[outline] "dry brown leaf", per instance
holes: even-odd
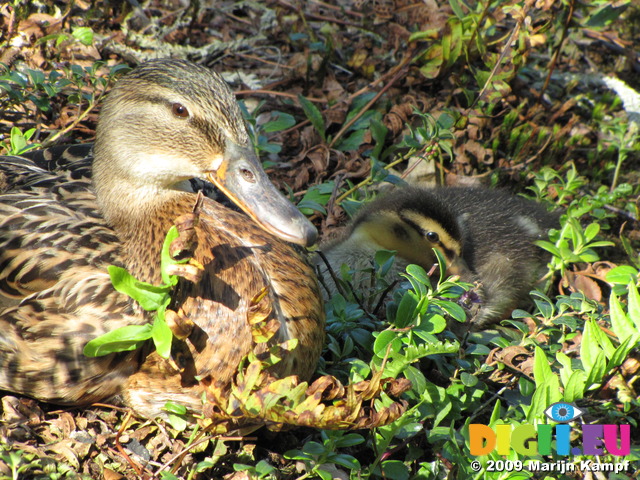
[[[104,480],[120,480],[126,478],[121,474],[116,472],[106,467],[103,470],[103,476]]]

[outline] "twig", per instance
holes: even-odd
[[[42,143],[41,147],[45,148],[55,143],[57,139],[73,129],[88,116],[89,113],[94,109],[98,102],[97,100],[92,100],[89,104],[88,108],[74,119],[70,124],[47,139]]]
[[[476,409],[476,413],[472,414],[470,418],[468,423],[469,423],[479,415],[480,415],[485,408],[489,405],[507,389],[507,385],[503,387],[484,403]]]
[[[527,15],[529,7],[532,3],[532,0],[526,2],[525,6],[518,19],[517,22],[507,40],[504,47],[501,52],[500,55],[481,90],[476,97],[470,106],[469,111],[473,108],[483,96],[486,91],[489,87],[491,81],[496,74],[508,52],[511,50],[511,44],[518,33]]]
[[[396,75],[399,70],[403,68],[412,60],[413,54],[413,49],[411,49],[400,63],[400,64],[385,74],[378,78],[359,90],[349,95],[344,101],[338,102],[324,110],[323,113],[338,107],[344,104],[350,104],[353,100],[353,99],[366,92],[372,89],[377,85],[386,81],[386,79]],[[282,135],[285,135],[292,131],[299,129],[309,124],[311,121],[307,119],[281,132]]]
[[[373,182],[371,175],[365,179],[345,192],[336,199],[336,203],[340,204],[342,201],[354,192],[363,187]],[[401,163],[407,160],[406,156],[401,156],[400,158],[384,166],[383,169],[388,170]],[[411,153],[412,156],[421,154],[419,153],[433,147],[434,143],[433,139],[431,142],[423,147],[421,151]]]
[[[539,103],[540,103],[545,92],[550,82],[551,77],[555,69],[556,64],[558,60],[562,46],[566,39],[568,35],[569,25],[573,17],[574,10],[575,6],[575,0],[571,0],[569,4],[569,11],[564,26],[560,40],[551,60],[549,65],[548,72],[543,85],[537,99]]]
[[[387,296],[399,282],[398,280],[394,280],[382,293],[376,306],[373,311],[373,314],[376,315],[380,309],[384,304],[384,300],[385,300]]]
[[[399,80],[404,73],[404,69],[402,67],[396,74],[374,97],[348,122],[342,127],[329,144],[329,148],[332,148],[336,143],[353,124],[378,101],[379,98],[398,80]],[[408,63],[409,59],[407,59],[403,66],[404,67]]]
[[[316,253],[318,254],[327,268],[327,270],[332,278],[340,294],[346,298],[347,295],[345,293],[342,289],[336,274],[325,255],[322,251],[318,250]],[[346,282],[357,304],[368,317],[373,320],[377,320],[373,315],[369,313],[368,309],[364,306],[361,300],[358,296],[353,286],[350,282]],[[329,294],[331,293],[325,285],[325,288]],[[321,274],[317,277],[321,278]]]
[[[132,467],[135,470],[138,477],[142,477],[142,468],[135,462],[131,459],[122,446],[120,442],[120,436],[124,431],[128,423],[132,416],[132,411],[128,410],[127,414],[124,419],[121,426],[116,434],[115,439],[115,446],[118,451],[126,460]]]
[[[235,95],[254,95],[261,94],[273,96],[279,96],[294,99],[294,100],[298,98],[297,94],[293,94],[285,92],[281,92],[272,90],[260,89],[256,89],[254,90],[240,90],[235,92]],[[315,103],[325,103],[327,99],[323,99],[311,98],[307,97],[308,100]]]
[[[362,25],[349,21],[344,20],[340,20],[334,17],[328,17],[311,13],[306,13],[301,11],[294,6],[283,0],[277,0],[277,3],[281,6],[297,12],[307,18],[324,22],[333,23],[346,26],[350,26],[363,29]]]

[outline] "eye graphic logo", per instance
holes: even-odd
[[[585,413],[585,412],[578,407],[565,402],[558,402],[549,406],[544,413],[552,421],[560,423],[567,423],[577,419]]]

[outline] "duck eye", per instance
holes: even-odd
[[[426,235],[427,240],[431,242],[432,243],[438,243],[439,241],[439,237],[438,233],[430,231]]]
[[[189,117],[189,113],[186,107],[183,105],[179,103],[174,103],[172,106],[172,113],[176,116],[181,118],[185,118]]]
[[[249,170],[245,168],[241,168],[243,169],[240,169],[240,173],[245,180],[251,183],[255,183],[256,181],[254,174]]]

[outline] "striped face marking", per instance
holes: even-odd
[[[398,256],[410,263],[418,264],[427,270],[437,261],[431,249],[436,248],[447,258],[448,264],[453,264],[462,254],[462,244],[448,233],[439,222],[411,210],[403,210],[399,212],[389,211],[381,211],[362,222],[356,229],[353,234],[367,238],[373,243],[373,247],[397,251]]]

